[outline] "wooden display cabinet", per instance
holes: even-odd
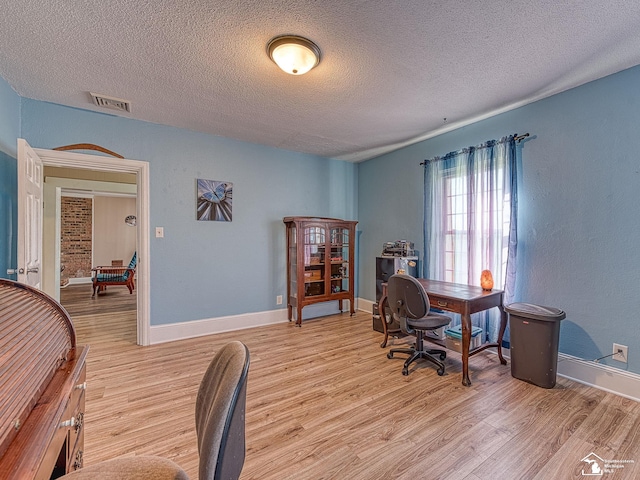
[[[339,309],[343,311],[343,300],[349,300],[350,314],[355,314],[354,299],[354,246],[356,221],[351,221],[329,218],[307,217],[285,217],[287,253],[287,305],[289,322],[293,317],[293,310],[296,309],[296,324],[301,327],[302,319],[302,310],[305,306],[321,302],[338,301]]]

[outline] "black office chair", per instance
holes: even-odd
[[[202,380],[197,394],[195,411],[199,458],[199,480],[237,480],[243,467],[245,456],[245,412],[247,379],[250,361],[249,349],[240,341],[232,341],[221,348],[213,358]],[[66,480],[151,480],[188,480],[186,473],[172,461],[161,457],[142,455],[116,458],[82,468],[63,477]]]
[[[428,296],[421,284],[412,276],[397,274],[389,278],[387,287],[388,303],[394,317],[400,324],[400,328],[403,333],[416,336],[415,348],[403,349],[391,349],[387,355],[389,359],[393,358],[394,353],[406,353],[410,357],[405,361],[402,374],[408,376],[408,369],[411,363],[420,358],[427,359],[438,366],[437,374],[443,376],[446,367],[442,361],[446,358],[446,351],[437,349],[433,350],[424,350],[424,331],[434,330],[449,324],[451,319],[445,315],[430,312],[430,306]],[[439,360],[433,355],[439,355]]]

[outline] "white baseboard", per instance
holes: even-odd
[[[357,310],[365,311],[369,313],[373,312],[372,307],[373,309],[373,306],[376,302],[361,298],[357,298],[355,302]]]
[[[74,278],[69,278],[68,281],[67,285],[87,284],[91,284],[92,282],[92,278],[90,277],[72,277]],[[65,287],[60,287],[63,288]]]
[[[558,365],[557,374],[563,377],[606,391],[640,402],[640,375],[622,370],[612,367],[560,353],[558,356]]]
[[[163,343],[213,334],[288,322],[287,308],[277,310],[197,320],[179,323],[159,325],[150,325],[150,344]],[[303,312],[303,321],[314,318],[339,313],[337,300],[333,302],[325,302],[306,306]],[[348,312],[348,300],[343,307]],[[295,322],[295,309],[293,317]]]
[[[187,322],[159,325],[151,325],[150,330],[150,344],[156,344],[214,334],[287,322],[287,309],[269,311],[197,320]]]
[[[557,375],[589,386],[640,402],[640,375],[565,354],[558,353]],[[510,349],[503,348],[503,356],[510,360]],[[496,349],[490,349],[486,351],[497,355]]]

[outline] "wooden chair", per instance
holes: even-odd
[[[95,297],[96,293],[104,290],[107,286],[114,285],[125,285],[129,290],[131,295],[135,287],[134,279],[137,262],[137,252],[134,252],[132,259],[127,267],[109,266],[100,266],[92,268],[92,276],[93,292],[92,297]]]

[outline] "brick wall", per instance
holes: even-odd
[[[69,278],[91,277],[92,259],[92,198],[61,197],[61,264],[65,268],[61,273],[61,284],[67,284]]]

